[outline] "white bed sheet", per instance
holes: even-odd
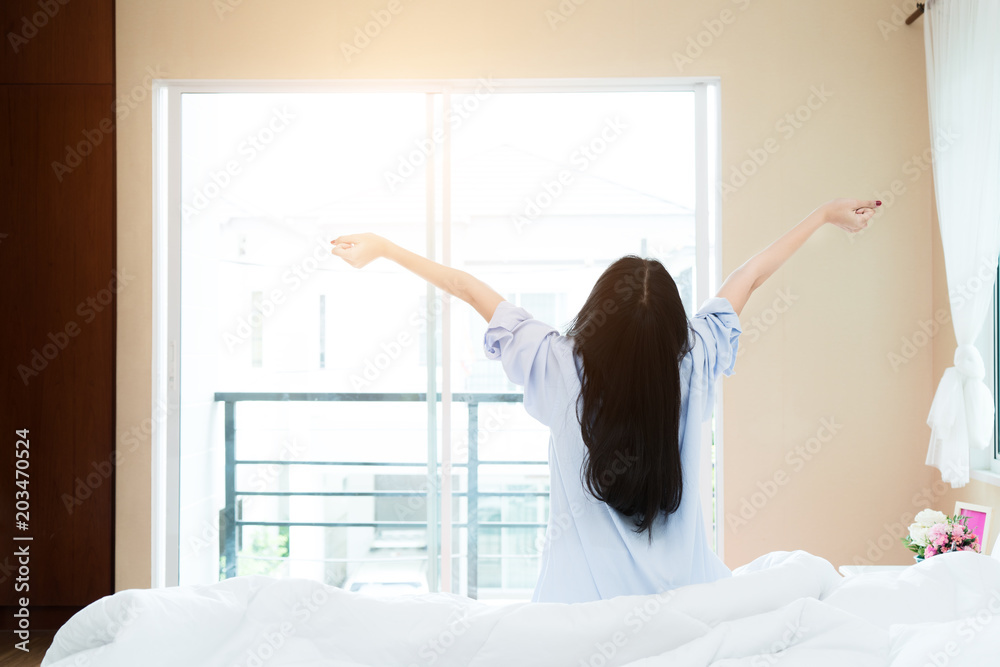
[[[124,591],[95,602],[74,616],[57,634],[42,667],[194,665],[257,667],[338,665],[465,666],[586,666],[593,667],[675,665],[768,667],[772,665],[942,667],[1000,665],[1000,560],[972,553],[944,554],[899,572],[863,574],[843,579],[827,561],[804,552],[775,552],[737,570],[731,579],[683,588],[660,595],[623,597],[590,603],[488,605],[454,595],[440,594],[383,599],[349,593],[314,581],[243,577],[208,586]]]

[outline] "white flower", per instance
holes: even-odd
[[[948,516],[941,512],[929,509],[925,509],[916,515],[914,522],[927,528],[940,523],[948,523]]]
[[[909,526],[909,535],[912,542],[920,546],[927,546],[928,542],[928,538],[929,526],[926,526],[919,523],[914,523]]]

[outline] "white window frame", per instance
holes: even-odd
[[[1000,279],[994,283],[993,301],[991,305],[990,316],[976,343],[983,358],[985,367],[992,370],[984,380],[993,394],[995,406],[998,399],[997,389],[1000,385],[1000,323],[998,319],[1000,312],[997,307],[1000,300],[998,293],[1000,289]],[[994,433],[989,448],[985,451],[974,448],[970,448],[970,478],[998,486],[1000,486],[1000,409],[996,409],[994,417]],[[1000,278],[1000,269],[997,276]]]
[[[442,94],[447,105],[448,95],[474,92],[483,85],[479,80],[173,80],[160,79],[153,81],[153,233],[152,412],[154,416],[152,434],[152,544],[151,581],[154,588],[179,584],[179,521],[180,419],[179,410],[181,202],[180,198],[181,96],[186,93],[282,93],[409,92]],[[714,294],[721,282],[721,193],[718,187],[721,158],[720,82],[718,77],[673,78],[516,79],[490,80],[497,92],[693,92],[695,96],[696,229],[695,300],[698,305]],[[713,471],[710,447],[702,447],[700,487],[707,534],[720,558],[724,555],[722,391],[716,392],[715,419],[715,466]],[[449,373],[444,372],[441,390],[443,418],[440,426],[443,442],[448,442],[450,402]],[[429,465],[436,464],[436,408],[431,400],[428,445]],[[444,263],[450,262],[449,207],[445,200],[441,213],[445,220],[442,259]],[[442,308],[444,364],[447,369],[449,308]],[[702,443],[711,443],[712,421],[704,422]],[[435,248],[434,224],[428,225],[428,248]],[[442,559],[442,581],[450,581],[445,575],[451,559]],[[434,220],[434,197],[428,197],[428,216]],[[715,477],[716,503],[712,513],[712,473]],[[438,548],[428,535],[429,549],[435,558]],[[441,508],[451,509],[442,488]],[[438,391],[431,383],[427,393],[433,397]],[[428,369],[435,367],[430,357]],[[428,286],[431,299],[434,287]]]
[[[997,291],[1000,287],[1000,282],[995,282],[989,317],[974,344],[980,352],[986,369],[991,369],[983,380],[993,394],[995,405],[997,400],[997,388],[1000,384],[1000,328],[998,321],[1000,314],[997,309]],[[970,478],[1000,487],[1000,432],[1000,409],[994,414],[994,430],[990,444],[985,450],[969,446]],[[950,320],[947,326],[952,326]]]

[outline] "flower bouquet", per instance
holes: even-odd
[[[915,516],[914,522],[909,527],[909,534],[902,539],[903,544],[916,555],[915,559],[919,561],[945,552],[966,551],[981,552],[981,546],[977,535],[966,526],[967,517],[957,515],[949,517],[942,512],[926,509]]]

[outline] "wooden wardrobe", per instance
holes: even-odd
[[[4,0],[0,5],[3,29],[0,99],[0,354],[0,574],[1,629],[14,629],[13,613],[20,597],[28,597],[32,630],[56,629],[80,608],[114,590],[115,313],[115,131],[114,1],[110,0]],[[23,544],[30,545],[29,591],[15,591],[19,568],[15,551]],[[17,485],[18,446],[18,431],[28,430],[27,484]],[[16,526],[16,491],[29,491],[28,530]],[[31,541],[14,541],[14,536],[31,536]]]

